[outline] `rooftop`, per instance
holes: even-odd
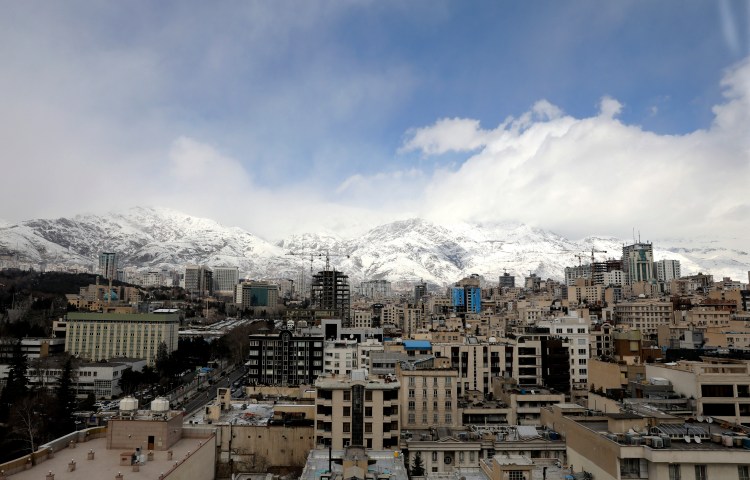
[[[213,442],[212,438],[183,438],[172,446],[172,458],[168,459],[168,451],[155,451],[152,460],[148,460],[140,466],[138,472],[134,472],[130,465],[124,466],[120,465],[120,455],[124,451],[116,450],[106,450],[106,438],[99,438],[78,444],[75,448],[67,448],[60,450],[51,458],[27,470],[21,471],[10,476],[11,480],[38,480],[44,478],[48,472],[53,472],[55,480],[106,479],[113,479],[120,471],[127,480],[156,480],[161,473],[165,473],[174,467],[175,463],[181,461],[209,441]],[[69,471],[69,465],[71,461],[75,461],[75,471]],[[88,456],[90,451],[94,451],[94,459],[89,461]]]
[[[368,450],[368,454],[370,461],[376,461],[368,467],[368,474],[376,476],[378,478],[387,478],[393,480],[407,480],[407,475],[403,461],[403,457],[396,457],[393,450],[381,451]],[[299,480],[317,480],[324,474],[328,473],[329,457],[329,450],[315,449],[310,451],[308,456],[307,463]],[[331,450],[331,456],[333,459],[332,465],[333,475],[337,474],[341,475],[343,471],[342,465],[336,464],[335,461],[343,459],[345,450]]]

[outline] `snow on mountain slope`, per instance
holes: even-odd
[[[90,269],[100,252],[113,251],[120,253],[121,265],[146,270],[170,269],[181,270],[188,264],[203,264],[211,266],[238,266],[242,276],[259,279],[294,278],[300,273],[310,274],[311,261],[314,272],[325,268],[325,254],[330,253],[330,265],[348,274],[354,286],[363,280],[383,279],[413,283],[421,279],[433,285],[444,286],[476,272],[492,284],[505,270],[519,279],[532,272],[544,278],[562,278],[565,267],[579,264],[575,254],[584,254],[585,264],[592,248],[607,253],[596,253],[596,259],[619,258],[625,241],[608,236],[591,236],[575,241],[550,232],[519,223],[478,224],[456,223],[440,225],[420,219],[397,221],[376,227],[359,237],[347,239],[328,233],[306,233],[271,243],[239,228],[227,227],[209,219],[195,217],[169,209],[140,207],[103,216],[81,215],[71,218],[29,220],[18,224],[0,223],[0,255],[17,253],[25,262],[84,266]],[[725,276],[746,280],[750,264],[750,255],[742,249],[743,239],[703,239],[694,240],[674,239],[654,242],[656,259],[669,258],[681,260],[683,274],[707,272],[718,278]]]

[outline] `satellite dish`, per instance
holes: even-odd
[[[713,418],[711,417],[707,417],[706,420],[706,422],[710,424],[713,423]]]
[[[700,440],[699,436],[695,435],[694,438],[695,443],[700,444],[701,442],[701,438]]]
[[[704,417],[702,416],[698,416],[697,419],[698,422],[704,422]]]
[[[686,443],[690,443],[690,436],[685,434],[683,438]]]

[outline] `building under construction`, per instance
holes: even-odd
[[[311,302],[313,307],[319,314],[328,315],[342,320],[342,327],[350,327],[350,289],[348,281],[348,276],[334,269],[330,270],[321,271],[313,276],[311,292],[312,298]]]

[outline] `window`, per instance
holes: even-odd
[[[351,401],[351,391],[349,390],[344,390],[343,395],[344,402],[345,401]]]
[[[349,433],[350,431],[350,422],[344,422],[343,425],[343,432],[345,433]]]
[[[738,474],[739,480],[750,480],[750,466],[744,465],[739,465],[738,468]]]
[[[415,401],[409,401],[408,404],[408,410],[415,410]]]
[[[409,387],[415,387],[415,377],[409,377],[409,379],[408,383]]]
[[[365,417],[372,417],[372,407],[365,407]]]
[[[445,391],[445,395],[447,398],[451,398],[451,390],[446,389]]]
[[[372,433],[372,423],[366,422],[365,425],[365,433]]]
[[[508,480],[524,480],[524,472],[522,471],[513,470],[508,472]]]
[[[414,398],[415,396],[415,390],[411,389],[409,391],[409,398]]]
[[[669,470],[668,468],[669,476],[669,480],[681,480],[681,474],[680,465],[678,464],[669,464]]]
[[[452,422],[452,414],[450,413],[446,413],[445,416],[445,421],[447,424],[451,424]]]
[[[695,465],[695,479],[698,480],[706,480],[708,479],[707,472],[707,466],[705,465]]]
[[[408,416],[408,423],[411,424],[415,424],[415,413],[409,413]]]
[[[432,461],[435,462],[438,460],[438,453],[434,451],[432,453]]]
[[[434,398],[438,397],[438,391],[439,390],[435,389],[433,391],[433,397],[436,397]]]
[[[447,387],[451,386],[452,379],[450,377],[446,377],[445,380],[445,386]]]
[[[351,407],[347,406],[343,407],[343,415],[344,417],[348,417],[351,416]]]
[[[622,458],[621,461],[620,469],[622,477],[629,476],[633,476],[640,477],[640,458]]]

